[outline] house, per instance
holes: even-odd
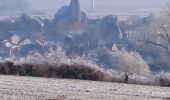
[[[70,23],[64,24],[64,23],[60,25],[56,28],[58,29],[57,32],[61,34],[65,34],[76,35],[84,33],[84,32],[86,28],[87,27],[83,24],[79,23],[75,23],[69,24]]]

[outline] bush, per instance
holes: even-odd
[[[81,59],[76,58],[71,60],[70,64],[64,64],[66,63],[60,64],[55,64],[57,65],[51,64],[50,64],[47,62],[35,64],[31,63],[30,65],[29,63],[15,64],[11,62],[0,63],[0,74],[13,75],[28,76],[41,77],[58,78],[76,79],[87,80],[102,81],[106,81],[110,82],[113,81],[117,81],[115,80],[114,79],[113,74],[109,73],[103,69],[97,66],[96,64],[90,63],[91,62],[87,60],[83,60],[85,58],[79,58]],[[80,61],[81,62],[77,62],[78,61]]]
[[[65,51],[60,47],[55,50],[52,50],[44,56],[44,60],[50,64],[53,65],[60,65],[64,63],[65,64],[70,64],[70,60],[66,55]]]
[[[157,85],[156,82],[156,80],[154,78],[150,77],[141,76],[137,75],[133,75],[129,77],[129,79],[128,83],[130,84],[134,84],[147,85]]]
[[[10,62],[2,62],[4,63],[0,63],[0,74],[11,75],[30,76],[38,77],[57,78],[75,79],[86,80],[100,81],[111,82],[124,82],[124,80],[122,80],[122,75],[112,70],[107,70],[107,71],[95,65],[91,66],[90,66],[87,64],[78,63],[78,62],[74,64],[70,64],[52,65],[48,64],[50,63],[34,64],[30,64],[26,63],[26,64],[15,65],[14,63]],[[151,85],[158,85],[163,86],[170,87],[170,74],[168,73],[162,73],[156,78],[155,76],[155,78],[143,76],[136,75],[134,74],[129,76],[128,79],[128,83],[131,84]],[[157,84],[158,82],[159,79],[159,84]]]
[[[18,67],[19,66],[13,66],[15,65],[11,62],[4,62],[0,63],[0,74],[10,75],[8,74],[13,75],[19,74],[18,73],[18,69],[17,71]]]
[[[160,86],[166,86],[170,87],[170,74],[166,73],[162,73],[157,77],[154,78],[150,77],[150,73],[149,68],[147,65],[137,53],[131,52],[131,53],[119,51],[113,53],[114,60],[121,69],[121,71],[119,75],[118,72],[111,69],[110,70],[106,70],[102,68],[100,68],[91,58],[89,61],[89,58],[85,56],[81,56],[81,57],[78,56],[74,58],[68,58],[64,52],[60,48],[59,51],[54,51],[44,56],[40,55],[33,56],[29,57],[29,56],[24,59],[26,60],[11,62],[0,62],[0,74],[9,75],[31,76],[37,77],[58,78],[76,79],[87,80],[99,81],[112,82],[124,82],[132,84],[153,85],[159,85],[157,84],[158,82]],[[56,53],[59,53],[56,55],[55,57]]]
[[[91,68],[90,66],[82,65],[74,64],[76,65],[68,65],[64,64],[58,67],[59,68],[55,67],[51,67],[49,73],[50,71],[50,74],[54,75],[60,78],[64,78],[75,79],[92,80],[97,81],[103,81],[103,78],[105,74],[103,74],[105,73],[97,69]]]
[[[170,87],[170,73],[168,73],[162,72],[160,75],[159,79],[160,85],[161,86]]]

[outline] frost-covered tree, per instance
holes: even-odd
[[[154,15],[150,16],[150,20],[151,19],[147,26],[148,27],[140,28],[133,33],[137,36],[133,37],[139,42],[143,45],[142,46],[148,45],[152,45],[156,47],[159,47],[165,50],[163,52],[167,54],[170,58],[170,19],[169,21],[170,15],[170,2],[169,5],[168,3],[160,13],[160,16],[155,17]],[[139,37],[141,38],[138,38]]]
[[[135,75],[148,76],[150,74],[150,70],[148,65],[146,63],[141,57],[138,53],[134,52],[129,52],[131,53],[120,51],[116,51],[118,52],[114,52],[113,55],[115,60],[117,60],[117,67],[118,65],[120,69],[124,74],[124,81],[127,82],[128,82],[129,76],[131,75]]]
[[[70,60],[66,55],[65,51],[60,47],[55,50],[52,50],[48,53],[47,53],[45,57],[47,63],[48,62],[49,64],[56,65],[65,64],[69,64],[70,62]]]

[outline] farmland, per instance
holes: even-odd
[[[169,100],[170,98],[170,88],[160,87],[149,86],[135,85],[130,85],[118,83],[101,82],[87,81],[74,80],[62,79],[55,79],[39,78],[29,77],[9,76],[0,76],[0,94],[1,100],[36,100],[50,99],[61,100]]]

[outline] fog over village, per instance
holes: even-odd
[[[79,0],[81,8],[82,11],[86,13],[89,17],[100,17],[111,13],[116,15],[125,16],[131,14],[143,14],[150,13],[151,11],[156,13],[161,8],[166,4],[166,0],[143,0],[139,1],[133,0],[125,0],[127,1],[121,0],[104,0],[106,1],[99,0],[95,0],[94,3],[95,8],[93,12],[92,9],[92,0]],[[50,0],[50,2],[45,0],[26,0],[29,5],[30,5],[30,9],[32,12],[35,11],[39,11],[43,12],[47,15],[51,17],[52,16],[56,13],[56,11],[63,6],[67,5],[71,2],[68,0]],[[17,2],[21,0],[19,0],[14,3],[19,3]],[[7,0],[1,0],[3,2]],[[9,2],[8,4],[10,4]]]
[[[78,80],[87,80],[90,85],[91,81],[99,81],[107,82],[110,84],[120,83],[119,85],[125,86],[128,92],[123,92],[124,90],[118,91],[119,99],[123,100],[128,97],[132,96],[134,100],[137,96],[142,98],[138,100],[144,100],[148,98],[154,100],[154,98],[161,99],[169,99],[170,93],[169,89],[170,85],[170,24],[169,16],[170,10],[170,2],[163,0],[104,0],[36,0],[0,0],[0,74],[5,75],[12,75],[12,77],[28,76],[30,77],[29,81],[37,80],[34,77],[42,77],[37,84],[41,82],[43,83],[47,81],[42,78],[46,78],[50,80],[55,79],[69,79],[65,81],[72,82],[71,79]],[[130,89],[130,85],[124,85],[127,84],[136,84],[157,87],[157,88],[152,87],[150,91],[146,94],[145,94],[146,90],[142,87],[140,92],[134,95],[132,91],[128,91]],[[102,88],[103,88],[105,92],[106,86],[100,87],[96,84],[95,91]],[[70,100],[64,93],[60,98],[66,98],[58,100]],[[4,100],[8,98],[7,94],[0,93],[0,95],[4,96]],[[116,94],[117,89],[109,89],[115,94]],[[72,83],[68,84],[62,84],[63,87],[72,85]],[[83,97],[79,99],[88,99],[77,94],[77,97]],[[162,87],[166,87],[164,91],[160,92]],[[154,89],[160,94],[152,93]],[[82,91],[89,92],[93,90],[79,90]],[[22,81],[25,81],[24,78],[18,78]],[[3,80],[3,76],[0,76],[0,80]],[[14,77],[14,81],[17,85],[17,81]],[[85,83],[80,81],[81,86]],[[125,97],[120,96],[121,92]],[[147,95],[145,99],[142,95]],[[108,100],[108,95],[104,100]],[[0,89],[2,88],[0,82]],[[50,88],[53,92],[52,86]],[[55,84],[55,82],[49,84]],[[35,95],[37,93],[29,95]],[[80,89],[80,87],[75,88]]]

